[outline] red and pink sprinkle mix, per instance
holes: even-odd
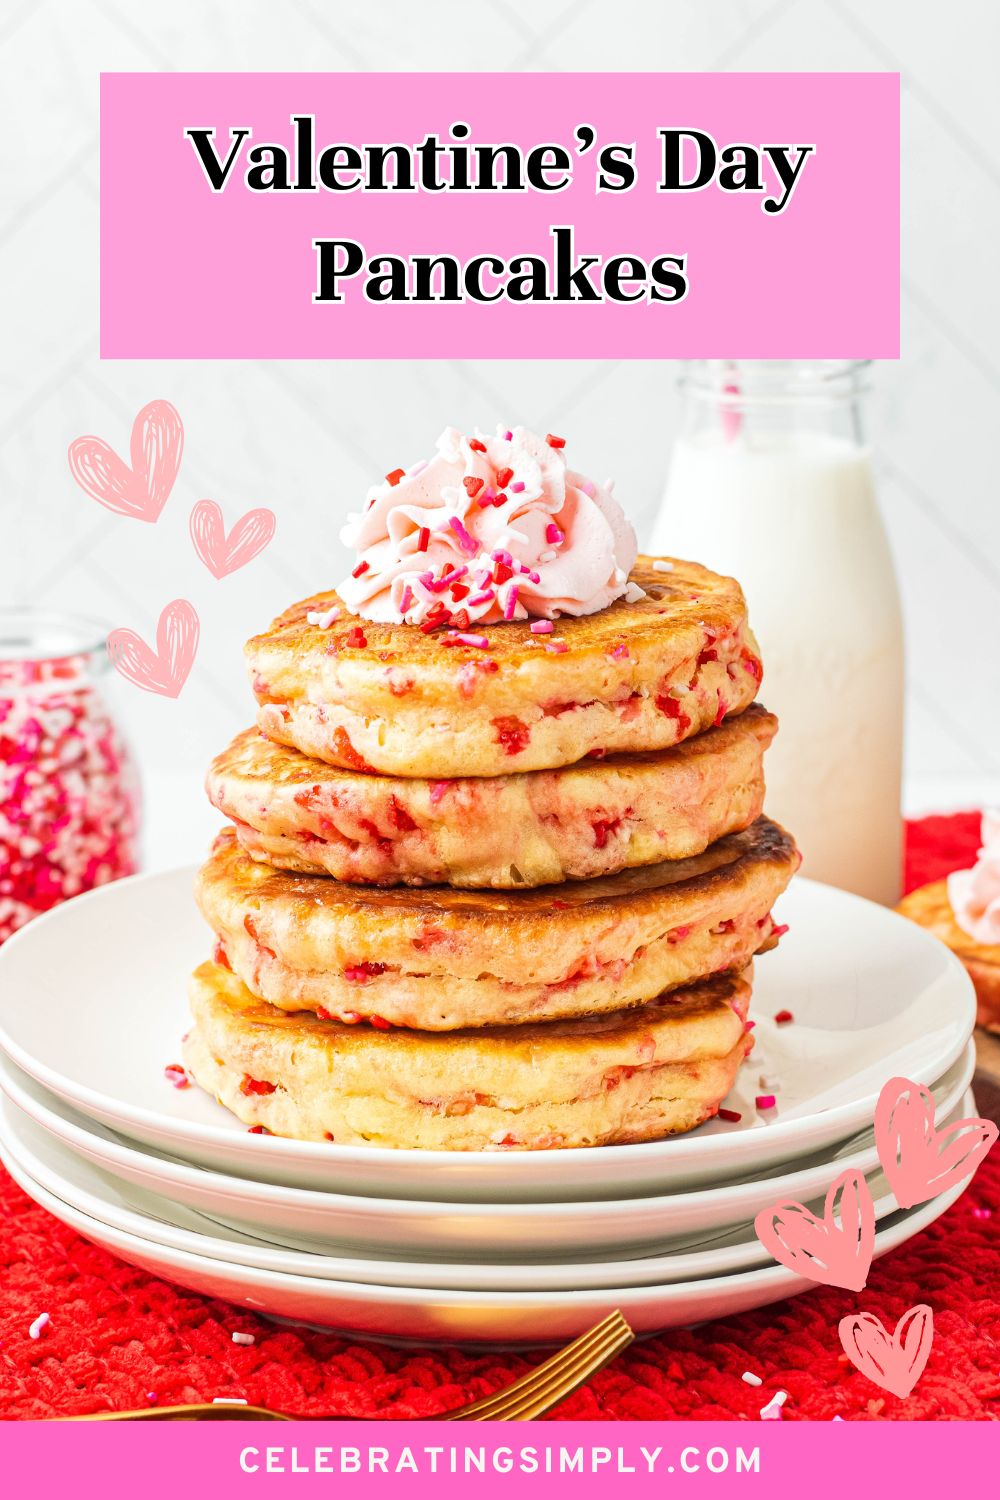
[[[128,753],[89,675],[85,656],[57,660],[0,662],[0,943],[34,916],[79,893],[134,872],[137,866],[138,790]]]

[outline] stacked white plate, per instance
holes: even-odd
[[[932,1088],[940,1121],[972,1112],[974,994],[964,970],[944,947],[898,915],[838,891],[797,879],[779,907],[790,933],[758,964],[753,1005],[757,1045],[726,1107],[742,1115],[663,1142],[579,1151],[439,1153],[294,1142],[253,1134],[198,1089],[175,1090],[164,1077],[186,1025],[185,980],[206,952],[208,937],[190,898],[193,869],[123,881],[73,901],[28,926],[0,950],[0,1153],[24,1191],[88,1238],[156,1274],[259,1311],[383,1338],[472,1343],[548,1342],[572,1336],[616,1306],[640,1333],[727,1315],[806,1291],[812,1284],[772,1262],[754,1234],[753,1217],[763,1207],[790,1198],[818,1207],[835,1177],[849,1165],[865,1173],[877,1204],[876,1256],[908,1240],[947,1208],[965,1184],[911,1211],[898,1210],[880,1169],[871,1128],[877,1094],[889,1077],[903,1076]],[[774,1092],[777,1108],[757,1111],[754,1099]],[[772,1018],[784,1010],[795,1018],[780,1026]]]

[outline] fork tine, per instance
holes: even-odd
[[[606,1318],[563,1348],[557,1351],[541,1364],[533,1368],[513,1383],[447,1415],[451,1420],[471,1418],[475,1414],[492,1408],[500,1401],[506,1399],[527,1386],[532,1386],[576,1356],[580,1350],[591,1346],[592,1341],[599,1339],[616,1315],[610,1313]]]
[[[615,1312],[515,1383],[448,1416],[447,1420],[519,1420],[522,1407],[536,1414],[563,1399],[610,1360],[633,1339],[634,1335],[620,1312]]]
[[[513,1421],[530,1421],[552,1409],[566,1399],[615,1358],[635,1337],[628,1327],[607,1337],[602,1348],[581,1359],[559,1379],[550,1381],[530,1392],[524,1392],[492,1415],[494,1420]]]
[[[561,1371],[499,1403],[490,1415],[491,1420],[513,1421],[530,1420],[558,1405],[609,1362],[632,1341],[633,1334],[627,1327],[621,1332],[610,1332],[587,1353],[578,1357],[564,1367]]]

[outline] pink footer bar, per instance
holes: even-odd
[[[710,1423],[588,1423],[488,1424],[319,1422],[288,1424],[229,1422],[193,1424],[6,1424],[0,1431],[6,1495],[72,1496],[74,1500],[156,1500],[266,1492],[275,1495],[434,1496],[436,1500],[522,1496],[529,1489],[546,1496],[606,1497],[609,1492],[636,1497],[766,1495],[768,1500],[864,1500],[885,1495],[895,1500],[954,1491],[956,1477],[993,1473],[999,1453],[997,1429],[988,1423],[831,1423],[755,1422]]]

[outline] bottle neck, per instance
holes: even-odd
[[[721,361],[688,361],[681,378],[683,435],[708,441],[761,444],[800,438],[805,442],[813,435],[862,447],[866,439],[863,410],[869,361]]]

